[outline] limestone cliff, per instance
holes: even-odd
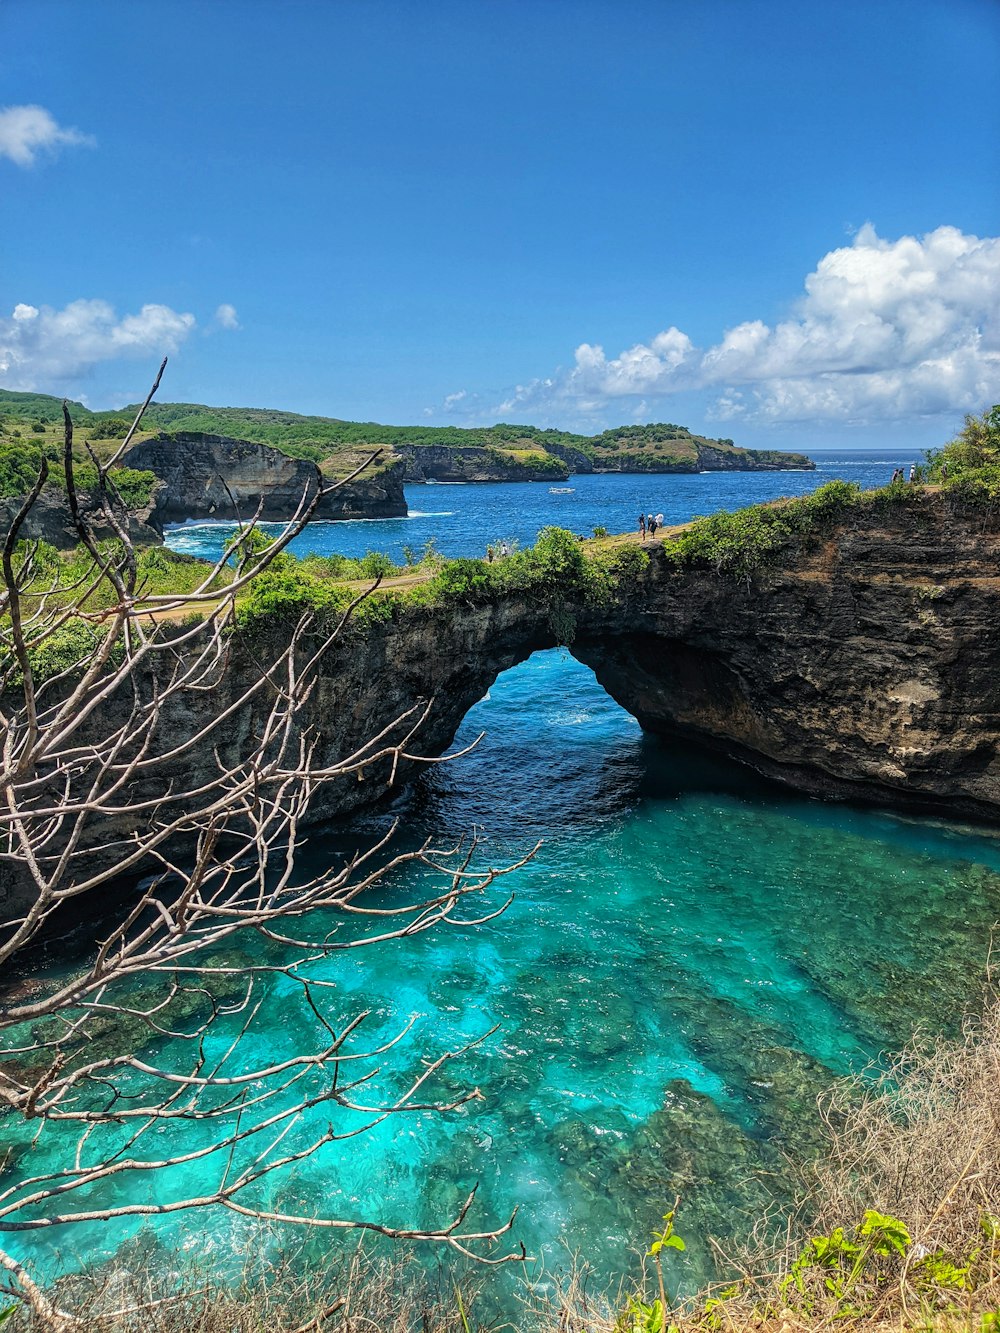
[[[50,483],[41,494],[20,529],[22,539],[44,541],[59,549],[71,549],[80,542],[79,534],[72,519],[65,491]],[[159,528],[152,516],[157,500],[158,486],[149,504],[129,515],[129,531],[134,542],[138,545],[159,544],[162,540]],[[112,538],[116,535],[111,527],[104,522],[92,496],[83,490],[80,494],[81,507],[92,525],[99,539]],[[24,497],[0,497],[0,534],[6,535],[20,508]]]
[[[678,573],[657,551],[631,636],[601,631],[581,639],[575,654],[593,667],[600,682],[651,731],[697,738],[790,785],[824,797],[852,797],[996,820],[1000,810],[1000,517],[962,509],[929,492],[883,509],[863,509],[820,544],[797,546],[776,568],[750,585],[730,583],[707,572]]]
[[[658,441],[655,445],[628,449],[620,452],[598,445],[595,449],[590,470],[595,472],[656,473],[693,473],[711,471],[750,471],[815,470],[815,463],[804,454],[771,450],[753,450],[718,442],[710,443],[691,437],[684,439]]]
[[[612,472],[635,473],[695,473],[705,471],[813,470],[816,464],[803,454],[745,449],[722,443],[709,443],[687,436],[654,441],[650,444],[636,444],[623,437],[622,443],[610,447],[598,436],[581,448],[546,441],[543,447],[530,448],[531,440],[521,441],[525,448],[513,447],[393,444],[393,450],[405,459],[405,482],[442,481],[484,481],[566,480],[569,475]]]
[[[250,517],[262,501],[263,520],[280,520],[292,517],[305,492],[314,493],[317,475],[314,464],[290,457],[266,445],[196,432],[181,432],[174,435],[160,435],[131,446],[123,459],[129,467],[151,471],[164,482],[149,521],[161,531],[165,524],[192,519]],[[385,466],[378,464],[324,497],[315,517],[321,519],[398,516],[406,513],[401,463],[392,457]],[[337,460],[344,475],[347,460]],[[369,455],[358,451],[357,464]]]
[[[564,461],[541,449],[506,449],[487,446],[419,445],[395,444],[394,449],[405,461],[404,480],[408,482],[447,481],[487,482],[504,481],[563,481],[569,477],[569,468]]]

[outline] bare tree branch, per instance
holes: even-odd
[[[62,1165],[27,1177],[10,1165],[0,1176],[0,1233],[28,1233],[66,1224],[215,1207],[271,1221],[425,1241],[497,1264],[524,1254],[491,1249],[514,1222],[483,1230],[467,1226],[475,1187],[454,1216],[436,1228],[413,1228],[376,1218],[311,1215],[276,1205],[260,1189],[328,1145],[355,1138],[391,1117],[417,1113],[454,1114],[481,1094],[447,1087],[442,1071],[492,1034],[424,1059],[401,1087],[391,1065],[413,1021],[365,1042],[366,1011],[344,1012],[339,990],[316,970],[341,953],[445,927],[476,927],[507,908],[486,897],[496,881],[525,863],[486,864],[477,838],[451,848],[393,850],[396,827],[354,856],[307,873],[297,856],[317,791],[348,776],[376,777],[389,790],[403,763],[428,762],[417,751],[434,700],[407,708],[349,755],[321,758],[321,738],[302,722],[328,656],[378,579],[327,626],[306,614],[291,628],[287,643],[228,689],[225,704],[213,707],[214,691],[232,680],[238,598],[308,524],[323,496],[361,473],[376,454],[330,488],[318,473],[275,543],[254,543],[261,507],[188,594],[148,593],[113,472],[161,381],[165,360],[121,447],[96,467],[97,487],[84,505],[76,482],[72,418],[64,404],[63,470],[70,513],[88,562],[67,581],[40,571],[38,547],[18,537],[48,478],[45,463],[3,541],[0,601],[0,869],[22,904],[0,928],[0,968],[11,969],[72,904],[96,903],[125,878],[135,885],[117,915],[98,924],[89,957],[68,975],[41,979],[0,1007],[0,1102],[39,1143],[51,1133],[76,1138]],[[277,982],[292,986],[317,1035],[315,1047],[259,1062],[251,1054]],[[18,1259],[0,1250],[0,1263],[42,1327],[61,1333],[77,1324],[54,1305]],[[372,889],[415,866],[436,876],[438,887],[419,902],[372,898]],[[38,665],[67,629],[86,632],[90,646],[54,671]],[[172,1169],[198,1162],[206,1186],[194,1194],[172,1191]],[[155,1171],[165,1182],[162,1200],[145,1202],[121,1185]],[[258,940],[257,961],[236,969],[221,952],[235,939]],[[205,1130],[185,1146],[172,1137],[184,1125]]]

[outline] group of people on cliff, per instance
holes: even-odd
[[[638,529],[641,540],[652,538],[657,530],[663,526],[664,518],[662,513],[655,515],[651,514],[647,515],[641,513],[638,517]]]
[[[893,473],[890,484],[907,481],[912,484],[924,481],[923,469],[915,464],[911,464],[907,475],[903,466],[896,468]],[[938,471],[938,477],[941,482],[947,480],[948,474],[947,464],[942,462]]]

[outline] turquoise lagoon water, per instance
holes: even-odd
[[[677,1194],[683,1199],[679,1228],[690,1243],[673,1279],[690,1282],[708,1271],[707,1234],[730,1234],[762,1199],[783,1151],[807,1150],[819,1140],[815,1098],[838,1075],[857,1070],[907,1039],[916,1027],[947,1032],[976,994],[1000,900],[1000,843],[986,830],[801,799],[713,756],[647,737],[566,652],[539,654],[503,676],[467,717],[457,743],[487,734],[468,758],[431,770],[393,810],[312,835],[306,861],[318,865],[368,841],[399,816],[407,846],[430,834],[440,846],[477,831],[480,863],[503,864],[542,842],[532,861],[491,890],[491,902],[515,899],[496,920],[331,956],[311,973],[336,984],[325,1000],[335,1027],[367,1008],[367,1042],[375,1044],[415,1021],[365,1095],[374,1105],[431,1057],[497,1029],[441,1074],[436,1094],[478,1085],[483,1099],[448,1117],[419,1111],[384,1121],[362,1137],[328,1145],[265,1196],[283,1209],[377,1219],[408,1227],[440,1224],[478,1182],[474,1221],[486,1226],[520,1208],[513,1235],[550,1268],[578,1249],[605,1275],[623,1272]],[[416,519],[320,526],[301,540],[352,554],[434,536],[445,551],[474,551],[501,535],[529,541],[543,522],[624,528],[641,502],[674,520],[741,500],[807,488],[834,474],[880,483],[907,457],[830,459],[821,474],[576,478],[569,498],[537,485],[410,488]],[[60,1266],[105,1256],[142,1229],[159,1244],[235,1260],[267,1248],[253,1223],[215,1211],[144,1222],[84,1225],[19,1240],[19,1251]],[[323,1034],[288,982],[273,985],[244,1057],[278,1058],[314,1048]],[[205,1189],[211,1163],[109,1189],[107,1197],[156,1199]],[[176,530],[170,544],[205,551],[222,538],[218,526]],[[55,1165],[65,1143],[17,1144],[21,1165]],[[412,873],[381,891],[388,902],[428,889],[427,875]],[[196,1130],[170,1130],[156,1143],[174,1151],[198,1142]],[[284,1144],[303,1143],[330,1119],[323,1109]]]

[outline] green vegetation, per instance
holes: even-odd
[[[809,466],[809,460],[803,455],[771,450],[749,450],[736,447],[731,439],[716,439],[695,435],[685,427],[670,422],[644,425],[622,426],[604,432],[578,445],[590,456],[596,467],[610,470],[658,472],[668,468],[693,469],[699,467],[699,448],[712,450],[755,465],[786,465]]]
[[[152,472],[116,466],[110,473],[110,479],[126,508],[131,511],[144,507],[151,499],[158,479]],[[93,492],[97,484],[97,473],[92,464],[82,464],[75,467],[75,482],[80,491]],[[61,469],[55,469],[52,479],[56,485],[65,487],[65,476]]]
[[[487,455],[501,467],[517,466],[539,474],[550,474],[555,467],[564,477],[566,473],[560,459],[542,449],[517,447],[502,448],[494,444],[487,446]]]
[[[0,499],[24,496],[35,483],[43,457],[49,460],[48,487],[65,490],[65,475],[63,465],[63,427],[61,401],[40,395],[22,395],[0,390],[0,409],[11,406],[8,400],[26,399],[33,419],[0,415]],[[112,480],[128,510],[142,509],[151,499],[157,479],[153,473],[120,466],[112,470]],[[85,445],[81,440],[74,444],[73,453],[77,488],[83,492],[92,491],[96,483],[96,470]],[[114,445],[98,443],[94,451],[98,457],[108,458]],[[99,427],[90,430],[91,441],[101,440]],[[85,418],[91,416],[83,406],[73,404]]]
[[[0,497],[21,496],[29,492],[37,477],[43,452],[36,446],[7,443],[0,445]]]
[[[431,550],[420,562],[396,568],[386,556],[371,552],[358,561],[341,556],[310,556],[300,562],[283,553],[254,582],[239,602],[240,622],[246,629],[273,616],[290,617],[309,612],[340,615],[364,584],[383,578],[406,578],[406,584],[387,587],[361,603],[354,614],[357,622],[388,619],[404,604],[453,604],[461,606],[487,606],[515,596],[547,609],[554,633],[563,642],[571,641],[576,626],[565,605],[577,598],[593,605],[602,605],[622,590],[648,566],[649,556],[634,544],[589,549],[573,534],[558,527],[543,528],[534,547],[493,560],[465,558],[443,560]]]
[[[62,425],[62,399],[49,395],[0,389],[0,413],[4,418],[9,417]],[[83,404],[76,402],[68,402],[69,411],[74,423],[87,421],[93,414]]]
[[[173,432],[190,431],[228,435],[270,445],[289,455],[319,462],[345,447],[410,445],[417,446],[485,447],[527,449],[543,452],[548,444],[576,445],[587,438],[565,432],[504,424],[481,428],[394,426],[371,422],[358,422],[265,409],[237,408],[216,408],[198,404],[153,404],[145,414],[146,427]],[[131,407],[121,414],[101,414],[95,417],[97,427],[107,420],[122,421],[132,411]]]
[[[871,501],[879,492],[863,494],[857,484],[837,480],[828,483],[809,494],[793,500],[773,502],[734,511],[724,511],[697,520],[663,547],[667,558],[677,566],[709,567],[719,574],[739,579],[748,579],[790,541],[826,532],[853,507]]]
[[[220,434],[269,445],[291,456],[321,463],[348,455],[360,461],[367,446],[477,448],[490,449],[498,463],[519,462],[538,473],[560,462],[560,451],[572,450],[587,457],[599,469],[630,471],[661,471],[667,468],[695,468],[698,464],[698,445],[769,464],[799,459],[806,466],[806,458],[773,451],[750,451],[736,448],[731,440],[694,436],[687,428],[671,423],[623,426],[593,436],[503,422],[488,427],[396,426],[372,422],[354,422],[268,409],[216,407],[200,404],[152,403],[145,413],[145,433],[160,431]],[[16,429],[23,438],[26,426],[38,422],[43,427],[61,425],[61,401],[51,396],[0,391],[0,441]],[[79,404],[70,405],[74,422],[92,442],[122,438],[138,406],[96,414]],[[339,474],[350,470],[346,462],[333,464]]]
[[[486,605],[510,596],[518,596],[556,611],[563,608],[566,600],[577,597],[592,604],[602,604],[608,600],[648,565],[648,555],[633,544],[589,550],[571,533],[558,527],[547,527],[540,533],[535,546],[492,562],[468,559],[447,562],[427,587],[434,598],[463,605]],[[562,623],[563,637],[570,637],[570,625]]]
[[[43,457],[48,457],[50,464],[47,486],[64,490],[66,485],[60,450],[43,439],[31,439],[22,444],[10,443],[0,444],[0,498],[24,496],[30,490],[36,480]],[[152,472],[117,466],[110,475],[114,485],[127,509],[136,510],[146,505],[151,499],[157,480]],[[94,465],[88,461],[75,464],[75,478],[77,489],[82,492],[90,492],[96,487],[97,475]]]
[[[874,491],[862,492],[856,484],[835,480],[802,497],[755,506],[698,519],[673,540],[663,545],[668,559],[677,566],[707,567],[722,575],[739,579],[748,578],[772,561],[777,552],[792,541],[823,535],[854,508],[917,505],[924,491],[901,480]],[[966,416],[964,428],[953,441],[927,455],[928,463],[917,480],[941,485],[948,496],[980,507],[1000,508],[1000,404],[978,416]]]
[[[31,553],[33,576],[22,598],[28,615],[42,602],[49,610],[77,604],[80,588],[85,588],[95,579],[96,571],[90,555],[82,545],[68,551],[60,551],[43,541],[29,543],[19,542],[15,552],[15,568]],[[160,547],[146,547],[136,552],[140,591],[143,596],[172,596],[192,592],[203,583],[209,571],[207,562]],[[39,681],[86,661],[104,636],[100,624],[74,618],[54,630],[30,655]],[[86,612],[102,611],[117,604],[117,596],[109,581],[98,581],[84,601]],[[98,544],[102,557],[112,555],[118,544],[112,540]],[[227,570],[219,575],[214,586],[222,587],[232,581],[232,572]]]
[[[978,416],[967,414],[962,431],[941,449],[927,452],[926,477],[928,481],[943,485],[947,492],[957,498],[994,508],[1000,505],[1000,405],[995,405]]]

